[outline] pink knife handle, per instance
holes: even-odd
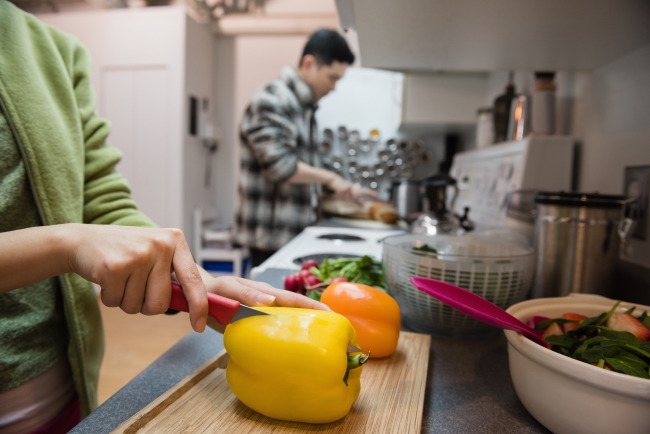
[[[216,319],[219,324],[224,325],[228,325],[240,307],[240,302],[214,294],[207,292],[209,309],[208,315]],[[170,304],[170,308],[186,312],[189,312],[189,306],[180,284],[172,281],[172,295]]]

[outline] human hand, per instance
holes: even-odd
[[[67,244],[68,262],[70,270],[101,287],[101,300],[107,307],[120,307],[125,313],[152,315],[164,313],[169,307],[171,296],[171,274],[175,273],[189,305],[191,323],[194,330],[201,333],[206,326],[208,307],[206,289],[188,246],[182,231],[175,229],[143,228],[106,225],[71,225],[66,238]]]
[[[272,306],[291,307],[322,310],[331,310],[328,306],[302,295],[292,292],[275,288],[266,283],[230,276],[226,276],[215,278],[205,278],[204,281],[208,291],[240,302],[245,305],[252,307],[259,306]],[[221,325],[213,318],[208,318],[208,325],[221,333],[225,330],[225,326]]]
[[[364,187],[356,186],[352,188],[351,193],[352,197],[356,200],[363,199],[363,198],[375,200],[381,200],[377,192],[371,189]]]
[[[333,191],[333,198],[343,200],[351,200],[354,198],[352,192],[354,185],[340,176],[335,174],[334,174],[329,182],[325,184],[327,188]]]

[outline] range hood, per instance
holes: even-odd
[[[650,0],[375,0],[336,0],[341,25],[344,29],[353,28],[358,33],[360,55],[363,66],[410,72],[453,71],[543,70],[587,71],[595,69],[650,43]]]

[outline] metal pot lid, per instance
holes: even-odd
[[[541,204],[580,207],[605,208],[619,208],[623,206],[624,202],[627,198],[621,195],[605,195],[594,193],[579,193],[557,192],[538,192],[535,198],[535,204]]]

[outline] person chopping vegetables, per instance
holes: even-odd
[[[89,75],[90,65],[88,55],[75,38],[46,25],[5,0],[0,0],[0,201],[0,387],[0,433],[25,433],[66,432],[96,407],[99,369],[103,353],[103,329],[96,295],[90,281],[101,285],[101,302],[129,313],[158,314],[165,312],[170,304],[172,278],[180,281],[189,304],[191,324],[196,331],[203,331],[207,317],[207,290],[252,306],[273,305],[328,310],[325,306],[300,295],[273,288],[269,285],[232,277],[214,278],[195,264],[181,230],[159,228],[136,207],[125,179],[114,168],[121,158],[118,150],[105,143],[110,130],[108,122],[97,115]]]
[[[236,212],[234,236],[236,242],[250,250],[252,266],[259,265],[306,227],[317,221],[322,188],[332,192],[335,197],[343,199],[354,199],[363,195],[378,199],[377,193],[369,189],[359,188],[333,172],[323,169],[315,145],[317,132],[315,116],[318,101],[333,90],[355,58],[344,38],[334,30],[320,29],[311,36],[305,46],[297,69],[287,66],[281,71],[280,78],[260,88],[254,95],[246,110],[240,127],[241,147],[241,169],[239,181],[239,202]]]

